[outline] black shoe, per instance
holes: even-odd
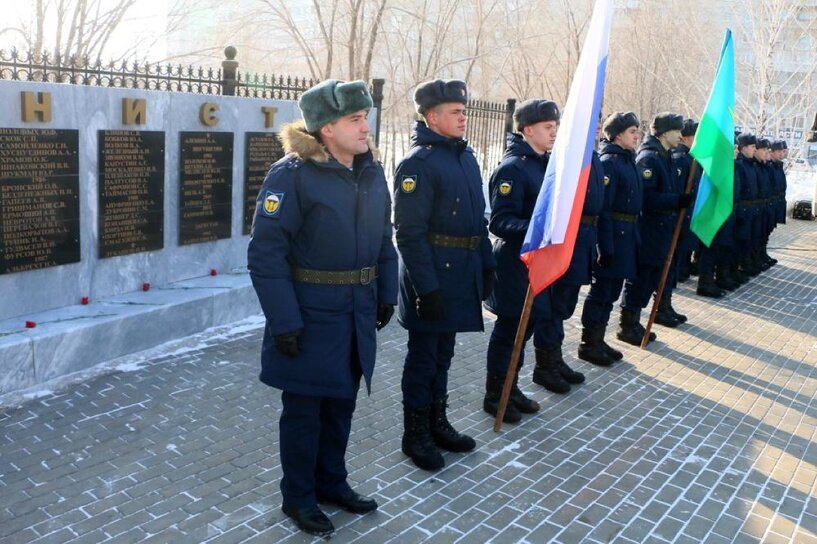
[[[401,445],[403,453],[409,457],[415,465],[421,469],[435,471],[444,467],[445,463],[444,459],[435,445],[430,432],[430,406],[414,410],[410,410],[404,406],[404,432]]]
[[[682,323],[665,309],[662,310],[658,310],[655,315],[654,323],[671,328],[677,327]]]
[[[499,410],[499,405],[504,384],[505,377],[500,375],[488,374],[486,378],[486,393],[483,402],[483,407],[484,411],[495,417]],[[503,415],[503,422],[508,423],[516,423],[521,421],[522,417],[520,412],[510,397]]]
[[[307,533],[321,537],[326,537],[334,533],[334,526],[326,516],[317,506],[298,509],[289,508],[283,505],[282,511],[295,522],[296,526],[301,530]]]
[[[322,503],[333,504],[338,506],[346,511],[357,514],[365,514],[373,511],[378,508],[377,502],[373,499],[369,497],[363,496],[351,489],[338,497],[332,497],[321,493],[317,493],[317,500]]]
[[[607,367],[613,364],[614,360],[606,348],[603,339],[605,327],[593,326],[591,327],[584,327],[582,330],[581,341],[578,348],[578,358],[599,366]]]
[[[535,348],[536,361],[536,365],[533,372],[532,380],[535,384],[539,385],[552,392],[560,394],[568,393],[571,389],[570,385],[564,378],[559,370],[556,350],[560,352],[560,348],[547,350]]]
[[[509,404],[513,404],[519,412],[527,414],[535,413],[539,411],[540,407],[539,403],[534,400],[527,397],[518,387],[518,370],[514,381],[510,396],[510,400]]]
[[[622,308],[620,316],[620,327],[617,333],[617,338],[622,341],[629,344],[640,347],[646,329],[639,323],[640,315],[640,310],[637,314],[637,312]],[[656,340],[657,336],[651,331],[648,337],[648,343]]]
[[[564,360],[557,361],[557,366],[559,373],[565,381],[569,384],[579,384],[584,383],[585,377],[583,373],[575,371],[568,366]]]
[[[668,293],[662,300],[662,302],[665,306],[665,310],[671,315],[680,323],[682,324],[688,321],[688,317],[687,316],[676,311],[672,304],[672,293]]]
[[[714,283],[710,284],[705,283],[703,284],[699,282],[699,284],[695,292],[700,296],[711,298],[721,298],[726,295],[726,291],[717,287]]]
[[[459,452],[459,453],[472,451],[476,446],[474,439],[469,436],[460,433],[455,430],[448,420],[446,412],[448,396],[435,400],[431,407],[430,420],[430,429],[432,438],[437,447],[444,449],[451,452]]]
[[[619,361],[623,359],[623,353],[617,350],[608,344],[606,342],[602,341],[603,346],[607,353],[609,357],[615,361]]]

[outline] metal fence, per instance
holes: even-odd
[[[239,71],[235,48],[231,46],[225,49],[221,68],[208,68],[177,64],[160,64],[129,62],[104,62],[83,57],[40,54],[10,50],[0,50],[0,80],[10,80],[61,83],[107,87],[225,95],[284,100],[297,100],[302,93],[318,82],[313,79],[286,75],[248,74]],[[469,115],[468,139],[475,150],[485,178],[500,161],[505,145],[505,135],[512,127],[512,116],[515,105],[515,99],[509,99],[506,103],[472,100],[467,104]],[[378,113],[375,141],[379,144],[384,80],[375,78],[371,82],[372,97]]]

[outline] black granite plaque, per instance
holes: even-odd
[[[0,128],[0,274],[38,269],[80,261],[79,186],[78,163],[78,130]]]
[[[249,235],[255,211],[257,197],[270,166],[284,156],[283,147],[276,133],[254,132],[245,133],[245,180],[244,193],[245,203],[243,233]]]
[[[181,132],[180,137],[180,191],[179,204],[180,208],[179,241],[180,245],[187,245],[231,237],[232,184],[233,133],[221,132]]]
[[[164,173],[164,132],[146,131],[99,131],[99,215],[99,257],[103,258],[161,249],[163,245]]]

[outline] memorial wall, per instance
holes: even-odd
[[[0,209],[0,320],[79,303],[83,297],[96,300],[139,289],[146,283],[158,288],[176,281],[206,275],[213,269],[223,274],[246,265],[246,249],[256,196],[269,165],[284,154],[276,135],[281,125],[301,116],[295,102],[260,99],[51,84],[0,81]]]

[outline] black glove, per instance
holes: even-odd
[[[494,269],[488,269],[483,271],[483,286],[482,301],[487,300],[493,292],[494,278]]]
[[[445,310],[442,296],[440,290],[438,289],[419,296],[416,301],[416,310],[418,315],[422,320],[431,321],[440,321],[445,319]]]
[[[604,269],[611,268],[614,263],[614,256],[611,254],[602,254],[600,253],[597,258],[597,262],[599,266]]]
[[[678,199],[678,210],[688,208],[692,201],[692,194],[688,193],[680,193]]]
[[[301,333],[300,329],[292,332],[282,334],[274,337],[275,347],[282,353],[289,357],[294,358],[300,354],[299,341]]]
[[[381,330],[388,324],[394,313],[394,306],[389,304],[378,304],[377,311],[377,316],[376,329]]]

